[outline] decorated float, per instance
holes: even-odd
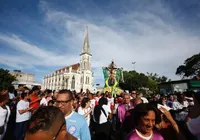
[[[113,94],[111,95],[114,97],[116,97],[116,95],[122,93],[120,92],[124,92],[120,89],[119,84],[120,79],[122,82],[123,80],[123,68],[117,68],[116,64],[115,64],[113,60],[110,65],[107,67],[103,67],[102,70],[103,68],[104,79],[105,85],[103,90],[105,94],[106,90],[107,91]]]

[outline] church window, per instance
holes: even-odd
[[[82,84],[83,82],[83,77],[82,75],[80,83]]]
[[[64,84],[66,84],[65,88],[68,89],[68,79],[66,79],[66,83]]]
[[[87,84],[87,75],[86,78],[85,84]]]
[[[73,75],[72,80],[71,89],[75,89],[75,77]]]
[[[84,69],[86,69],[86,62],[84,62]]]
[[[89,77],[86,77],[86,82],[84,83],[89,84]]]

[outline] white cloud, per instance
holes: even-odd
[[[189,33],[179,26],[176,20],[168,9],[164,8],[159,2],[152,5],[147,11],[139,8],[131,9],[126,9],[126,13],[122,13],[117,19],[107,14],[97,15],[102,21],[98,23],[94,19],[95,15],[91,13],[91,17],[86,19],[82,16],[78,16],[62,11],[57,11],[47,5],[49,4],[43,1],[42,0],[40,7],[45,15],[45,23],[54,25],[55,28],[63,31],[59,34],[61,39],[68,43],[69,49],[65,55],[60,55],[51,50],[47,50],[24,40],[15,35],[13,36],[2,34],[0,34],[0,40],[6,42],[14,49],[21,52],[24,56],[15,56],[15,58],[6,59],[10,56],[4,57],[7,62],[0,61],[0,63],[5,63],[14,67],[27,65],[32,66],[60,66],[60,67],[74,63],[79,62],[79,51],[80,53],[83,42],[84,32],[85,25],[89,25],[89,35],[92,58],[92,66],[95,73],[96,79],[103,79],[102,75],[101,66],[107,66],[113,58],[117,65],[124,68],[126,70],[130,70],[134,68],[131,62],[135,61],[136,65],[135,66],[137,71],[146,73],[147,72],[155,72],[161,75],[165,75],[172,79],[176,79],[175,72],[176,68],[187,58],[194,54],[199,52],[200,36],[196,36],[191,33]],[[28,64],[24,64],[25,60],[29,62]],[[157,14],[153,14],[156,13],[162,14],[162,17]]]
[[[80,60],[72,54],[68,54],[63,56],[55,53],[54,53],[52,49],[52,52],[39,47],[21,39],[16,35],[12,35],[12,36],[0,34],[0,41],[2,41],[8,44],[8,46],[14,49],[19,52],[17,56],[5,55],[1,55],[1,57],[0,61],[2,64],[17,68],[23,68],[23,66],[29,67],[33,67],[34,65],[39,66],[61,66],[66,65],[66,59],[70,65],[71,62],[72,64],[74,60],[77,62]]]
[[[99,69],[95,71],[97,76],[97,77],[102,76],[101,67],[109,64],[112,59],[114,59],[118,66],[123,67],[128,70],[133,69],[131,62],[136,60],[136,70],[143,72],[156,72],[162,75],[166,75],[173,79],[177,78],[175,75],[176,68],[188,57],[200,51],[199,46],[200,40],[200,36],[195,36],[187,32],[179,26],[169,11],[162,7],[153,7],[162,10],[163,8],[162,14],[166,14],[167,21],[164,20],[159,16],[150,12],[146,11],[131,12],[122,17],[119,17],[119,19],[114,19],[108,15],[104,15],[106,20],[100,25],[91,18],[90,20],[86,20],[80,17],[77,17],[61,11],[57,11],[49,10],[46,14],[48,23],[53,22],[60,25],[62,27],[64,26],[67,33],[71,33],[70,40],[75,42],[82,43],[83,37],[83,30],[85,25],[89,25],[89,32],[90,44],[93,57],[93,67]],[[75,47],[78,45],[74,43]],[[161,5],[155,5],[158,6],[163,6]]]

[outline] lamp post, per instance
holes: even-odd
[[[133,68],[133,70],[135,70],[135,66],[136,62],[132,62]]]

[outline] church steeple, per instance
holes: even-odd
[[[86,26],[86,28],[84,40],[82,52],[80,55],[84,54],[88,54],[91,55],[90,52],[89,38],[88,35],[88,26]]]
[[[91,59],[92,55],[90,53],[89,36],[88,38],[88,27],[86,26],[85,36],[84,37],[84,41],[82,49],[82,53],[80,55],[80,73],[81,75],[80,80],[81,86],[80,84],[81,90],[82,88],[84,92],[92,85],[93,81],[93,77],[91,69]]]

